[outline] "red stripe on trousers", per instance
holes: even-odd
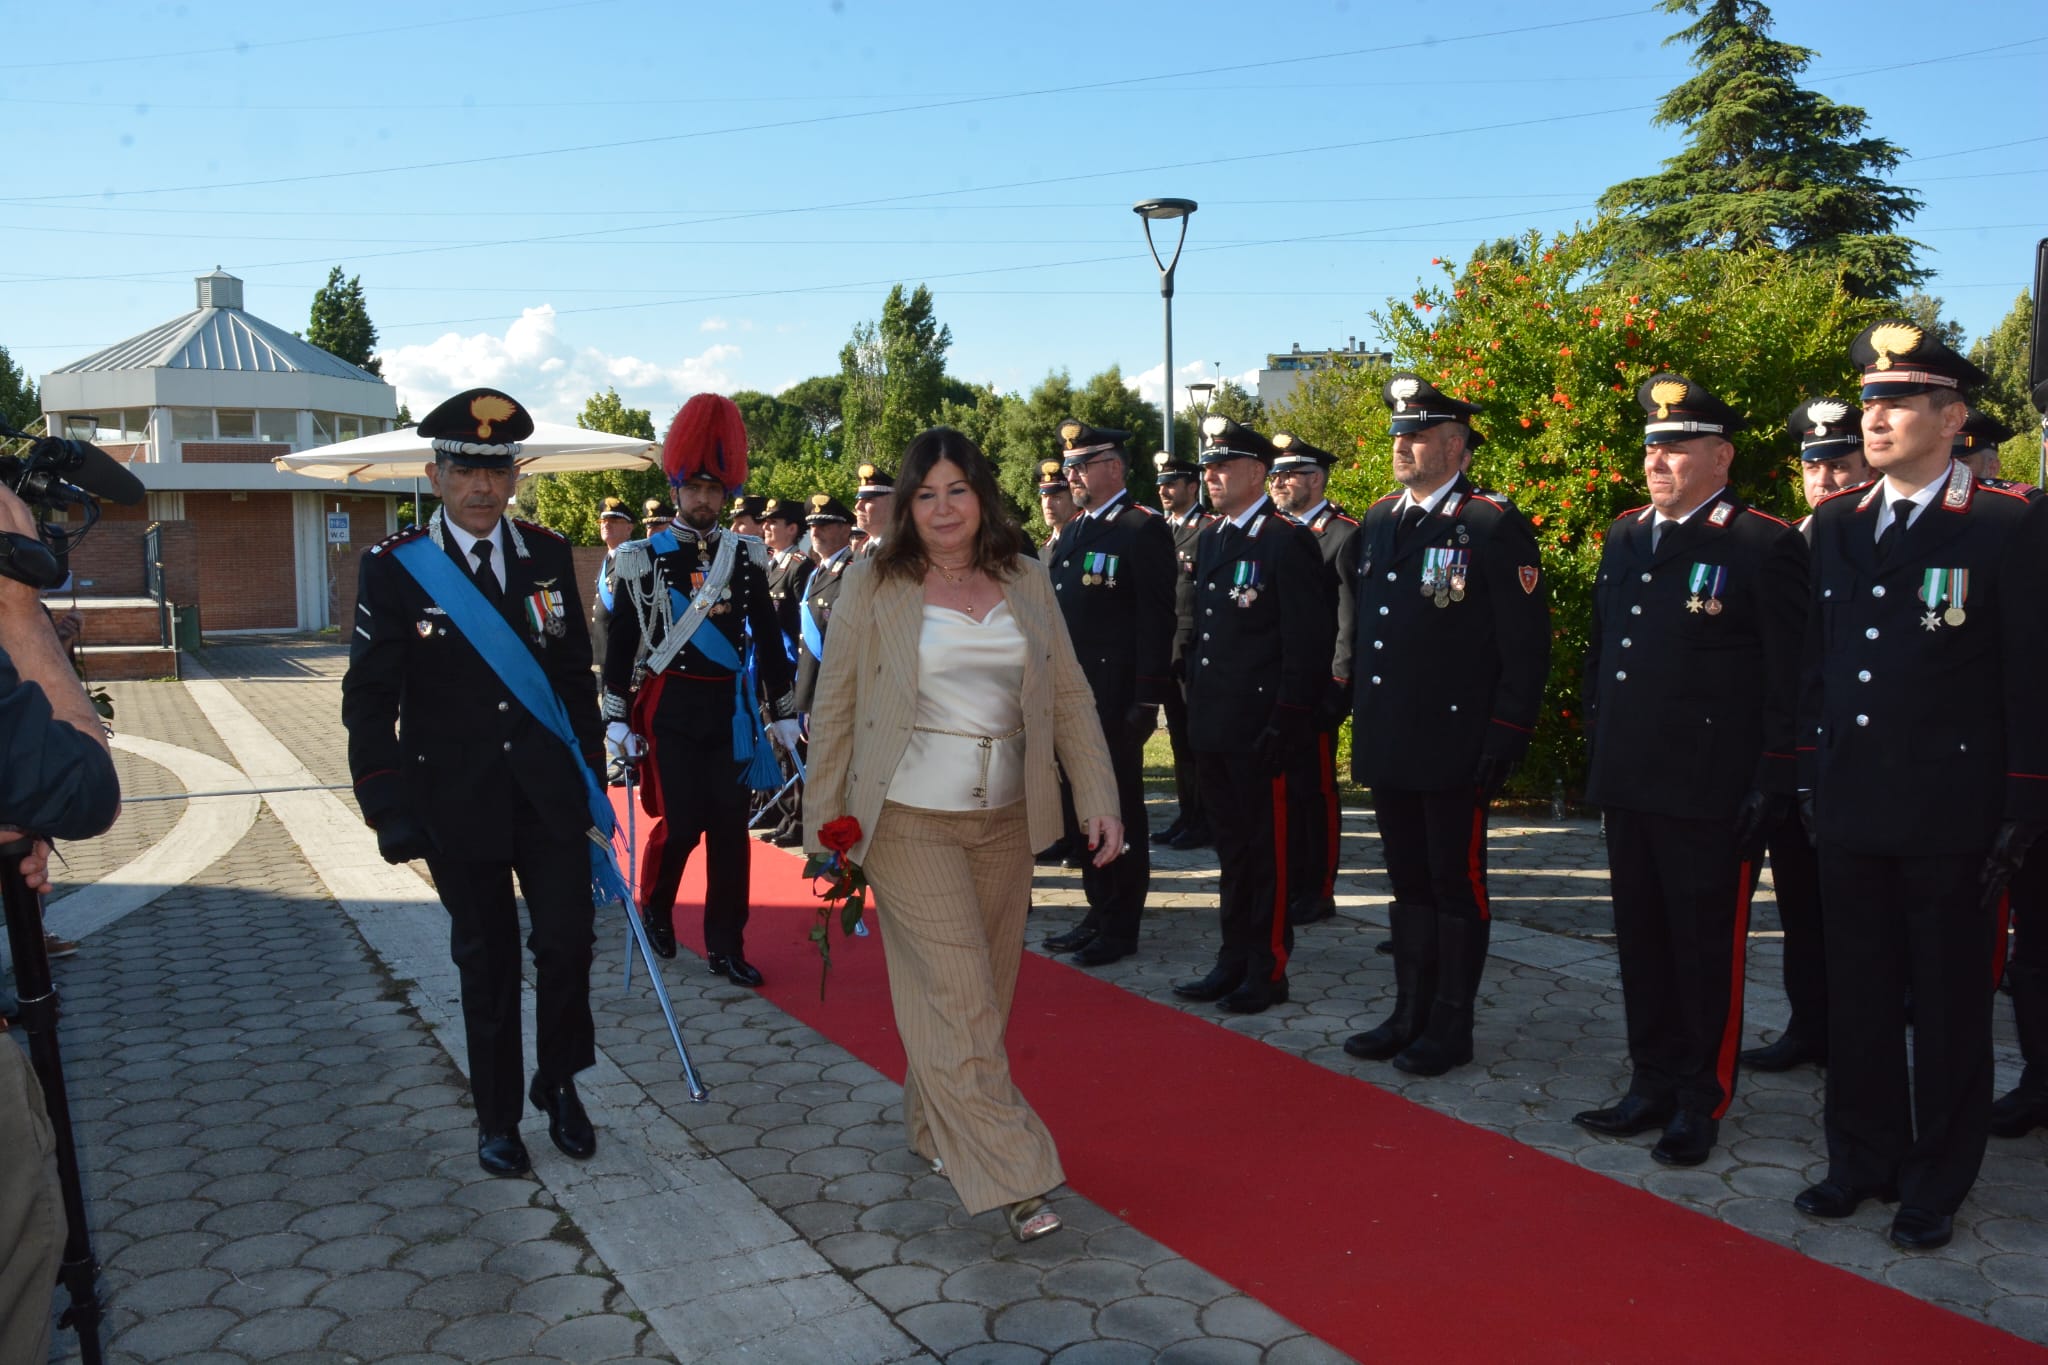
[[[1995,992],[2005,975],[2010,931],[2010,893],[2009,888],[2001,893],[1996,910],[1996,924],[1997,930],[1993,957],[1991,987]]]
[[[1483,857],[1487,805],[1482,792],[1474,810],[1472,834],[1468,849],[1468,878],[1481,921],[1490,921],[1490,908],[1484,884]]]
[[[1271,779],[1274,838],[1274,898],[1272,910],[1271,947],[1275,964],[1271,981],[1283,980],[1288,959],[1285,937],[1288,897],[1288,876],[1286,780],[1284,774]]]
[[[1717,1120],[1724,1115],[1732,1100],[1733,1077],[1743,1011],[1747,930],[1751,912],[1752,863],[1745,858],[1739,869],[1737,910],[1732,938],[1732,956],[1729,1006],[1715,1067],[1716,1078],[1722,1090],[1723,1097],[1711,1116]]]
[[[1326,733],[1320,738],[1320,774],[1326,818],[1326,858],[1321,880],[1321,896],[1326,899],[1333,898],[1335,873],[1338,860],[1340,821],[1334,769],[1334,735]]]

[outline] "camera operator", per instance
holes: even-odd
[[[0,576],[0,843],[17,831],[45,837],[86,838],[106,830],[119,812],[119,790],[104,731],[71,666],[34,587]],[[66,1236],[65,1215],[57,1177],[54,1138],[40,1086],[23,1050],[10,1038],[0,1045],[0,1361],[39,1361],[48,1357],[53,1296]],[[0,532],[32,538],[38,533],[29,509],[11,492],[0,485]],[[31,891],[48,891],[48,845],[39,838],[18,866]]]

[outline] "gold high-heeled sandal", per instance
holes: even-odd
[[[1009,1205],[1005,1212],[1012,1235],[1020,1242],[1030,1241],[1059,1230],[1063,1225],[1059,1216],[1042,1197],[1032,1197]]]

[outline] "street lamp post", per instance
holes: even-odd
[[[1165,357],[1163,450],[1170,457],[1173,453],[1173,395],[1172,302],[1174,290],[1174,272],[1185,241],[1188,217],[1199,207],[1194,200],[1175,198],[1155,198],[1140,201],[1133,206],[1143,223],[1148,246],[1159,269],[1164,312]],[[1178,221],[1179,233],[1170,258],[1162,261],[1152,234],[1152,224],[1156,221]]]
[[[1189,393],[1191,407],[1201,413],[1205,413],[1213,398],[1216,385],[1207,381],[1199,381],[1186,386]]]

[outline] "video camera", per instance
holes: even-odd
[[[0,455],[0,481],[37,514],[38,536],[0,533],[0,574],[42,590],[57,587],[68,576],[68,555],[98,520],[100,498],[126,505],[142,502],[145,490],[139,479],[105,451],[86,441],[50,436],[32,437],[0,421],[0,437],[30,442],[26,455]],[[44,518],[67,506],[82,508],[83,524],[75,527],[52,523]]]

